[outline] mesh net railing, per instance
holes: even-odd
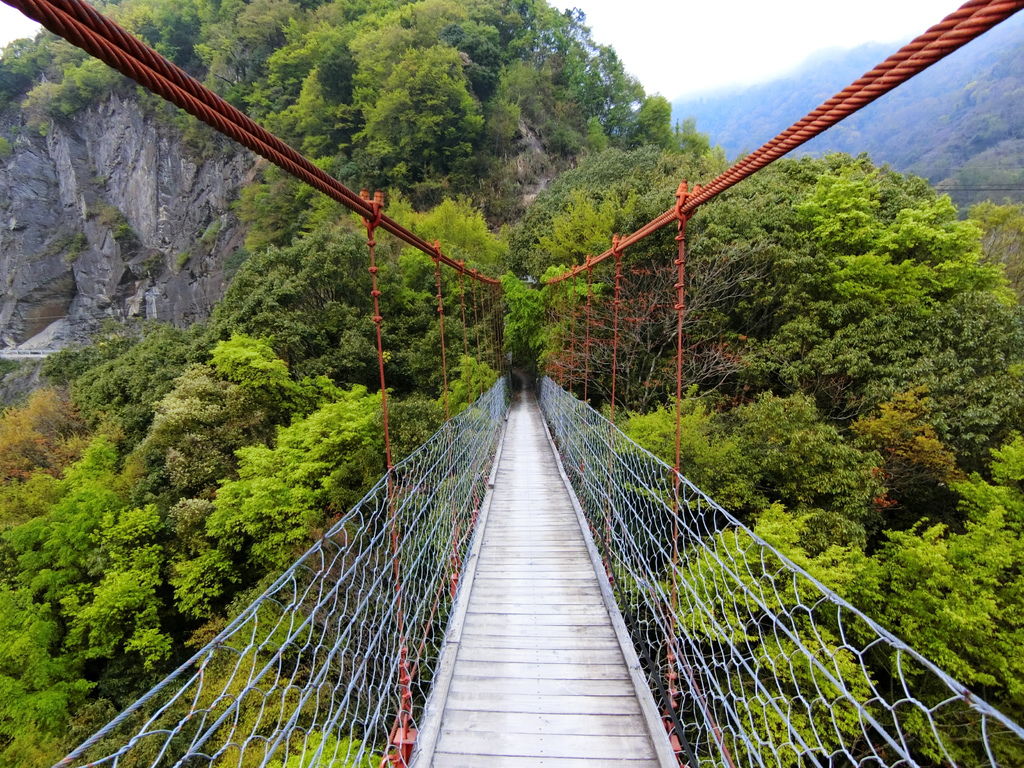
[[[449,612],[453,604],[462,560],[467,551],[509,401],[504,378],[382,478],[358,503],[212,641],[147,694],[58,764],[62,766],[236,766],[240,768],[378,768],[383,762],[404,766],[431,682]]]
[[[999,766],[1024,765],[1024,730],[793,563],[659,459],[637,445],[592,408],[545,378],[540,385],[540,402],[610,578],[619,605],[682,766]]]

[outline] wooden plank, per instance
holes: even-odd
[[[534,595],[538,601],[558,595],[568,595],[579,598],[581,602],[601,596],[597,585],[585,583],[548,583],[542,584],[538,582],[534,584],[532,589],[528,590],[528,594]],[[482,584],[478,583],[474,585],[474,595],[485,601],[491,596],[498,595],[522,595],[523,590],[515,589],[510,585],[505,585],[499,582],[495,583]]]
[[[542,614],[556,616],[587,616],[593,618],[601,615],[597,612],[601,606],[596,608],[592,605],[581,604],[579,600],[573,600],[569,598],[563,598],[559,601],[545,600],[543,604],[533,603],[528,604],[521,598],[512,599],[508,598],[505,599],[487,600],[487,612],[499,615],[521,615]]]
[[[463,709],[478,711],[570,714],[638,715],[640,711],[634,695],[614,696],[573,696],[508,694],[498,698],[486,691],[468,692],[459,692],[449,691],[446,710]]]
[[[483,677],[487,676],[532,679],[595,680],[599,679],[624,681],[625,670],[621,665],[605,664],[585,664],[550,661],[546,662],[506,661],[498,656],[494,658],[475,659],[471,661],[460,659],[456,671],[456,675]],[[624,686],[621,691],[622,695],[636,695],[629,686]]]
[[[590,571],[581,567],[573,570],[539,566],[533,568],[526,566],[511,567],[489,566],[482,564],[478,573],[480,578],[485,579],[497,577],[511,580],[532,579],[544,580],[545,579],[572,580],[576,579],[589,580],[591,576]],[[528,589],[522,591],[528,594]]]
[[[563,550],[552,552],[544,550],[522,551],[513,553],[503,549],[499,550],[494,546],[485,551],[481,559],[484,563],[493,561],[514,563],[523,562],[543,562],[549,564],[563,565],[575,562],[590,565],[586,550],[581,548],[570,551]]]
[[[628,755],[637,758],[653,759],[654,753],[647,735],[634,736],[577,735],[567,734],[510,734],[494,731],[475,732],[443,729],[438,744],[437,751],[458,754],[482,754],[498,756],[520,756],[589,759],[613,759]]]
[[[543,592],[538,591],[532,594],[539,612],[542,605],[556,606],[577,605],[593,608],[587,601],[595,596],[572,589],[562,589],[560,590],[547,590]],[[524,601],[521,593],[509,592],[503,592],[495,590],[485,593],[477,592],[475,596],[480,599],[480,608],[484,609],[491,604],[518,604]]]
[[[523,566],[574,568],[590,567],[590,563],[585,551],[576,551],[574,552],[565,552],[554,555],[543,553],[525,553],[517,555],[511,555],[504,553],[486,554],[481,559],[481,564],[494,565]]]
[[[563,584],[545,584],[532,590],[523,590],[511,588],[502,588],[498,585],[488,585],[474,590],[477,604],[473,607],[485,611],[490,601],[495,600],[500,600],[504,602],[522,602],[531,597],[535,602],[540,603],[548,600],[574,603],[592,608],[603,607],[601,603],[593,603],[600,593],[595,594],[591,586],[569,583]]]
[[[540,533],[536,535],[530,534],[505,534],[500,544],[497,540],[489,543],[489,555],[491,550],[495,550],[500,547],[500,551],[515,555],[530,554],[538,551],[549,552],[553,555],[563,554],[569,552],[586,554],[586,548],[580,543],[569,540],[570,531],[564,533],[560,532]],[[498,535],[493,532],[489,532],[494,538]]]
[[[489,547],[501,547],[503,551],[507,547],[509,552],[520,551],[527,548],[537,548],[570,549],[574,551],[581,551],[574,541],[571,547],[566,544],[567,540],[571,541],[575,531],[567,526],[563,527],[547,529],[525,529],[520,526],[514,530],[500,531],[489,531],[484,543]]]
[[[521,573],[530,577],[554,575],[561,577],[567,577],[578,576],[592,578],[592,570],[590,562],[581,555],[574,555],[560,558],[510,558],[502,556],[485,557],[481,558],[480,567],[489,571],[501,571],[511,573]]]
[[[637,735],[646,733],[644,719],[639,715],[607,715],[593,714],[589,715],[571,714],[500,712],[485,712],[465,710],[450,710],[446,716],[445,727],[470,731],[496,731],[510,733],[566,734],[589,735],[599,734],[612,735]]]
[[[595,665],[609,665],[619,668],[624,676],[626,671],[620,649],[556,649],[545,647],[535,647],[531,649],[508,649],[478,648],[470,644],[464,644],[459,653],[459,666],[456,670],[456,675],[462,671],[462,664],[472,662],[490,662],[494,661],[513,662],[529,665],[563,665],[585,667]],[[550,670],[546,670],[545,676],[551,676]]]
[[[466,626],[476,628],[488,627],[503,628],[509,632],[514,632],[524,628],[557,627],[580,627],[588,629],[594,626],[596,622],[593,618],[585,616],[529,614],[503,614],[477,613],[471,610],[467,616]]]
[[[494,551],[488,551],[480,560],[488,563],[497,562],[515,564],[525,563],[530,564],[540,563],[550,565],[565,565],[574,563],[591,564],[585,549],[579,548],[571,551],[565,550],[554,551],[542,550],[524,551],[517,553],[512,553],[506,550],[500,552]]]
[[[547,579],[566,580],[581,579],[588,580],[592,578],[592,572],[589,568],[590,563],[564,562],[510,562],[496,557],[486,561],[480,560],[480,573],[484,579],[493,575],[514,579]],[[523,589],[523,594],[529,591]]]
[[[533,557],[558,557],[578,555],[588,555],[584,546],[568,545],[561,541],[543,542],[533,539],[520,544],[514,543],[507,543],[502,546],[502,551],[508,558]],[[492,556],[490,549],[486,556]]]
[[[583,604],[577,599],[568,596],[546,599],[542,602],[535,600],[529,603],[521,597],[513,597],[505,596],[486,600],[486,608],[488,613],[503,614],[520,614],[525,613],[559,615],[596,615],[596,610],[593,605]]]
[[[518,635],[488,635],[464,632],[463,637],[463,642],[476,648],[520,648],[529,649],[537,647],[538,637],[525,637]],[[606,637],[581,637],[574,635],[567,635],[562,638],[553,637],[545,638],[545,648],[556,649],[566,648],[583,650],[590,649],[619,649],[619,644],[612,634]]]
[[[504,538],[500,541],[505,541],[504,537],[510,537],[513,541],[517,539],[523,539],[530,534],[563,534],[567,536],[572,535],[574,531],[571,524],[572,518],[567,514],[559,516],[560,520],[543,523],[520,520],[513,520],[506,517],[504,522],[487,529],[487,536],[498,542],[499,536]],[[509,510],[501,508],[500,513],[507,515]],[[549,509],[545,514],[554,515],[553,511]],[[569,541],[575,544],[575,539],[565,539]],[[497,505],[502,507],[500,500]]]
[[[467,616],[465,632],[471,635],[495,635],[499,637],[526,637],[536,641],[542,641],[546,638],[561,639],[568,637],[601,638],[601,639],[614,638],[615,634],[610,628],[602,625],[574,626],[540,625],[518,627],[515,632],[510,632],[508,626],[503,622],[487,622],[478,617]]]
[[[657,768],[658,763],[651,759],[640,759],[634,760],[618,758],[597,760],[589,759],[570,758],[475,755],[458,754],[437,752],[433,764],[437,768]]]
[[[472,675],[470,670],[453,678],[450,690],[471,692],[476,691],[487,691],[497,696],[513,694],[534,695],[570,695],[619,696],[631,694],[629,678],[620,675],[611,679],[577,679],[514,677],[504,677],[486,674],[488,667],[481,669],[485,674]]]
[[[500,583],[511,589],[528,589],[534,586],[548,587],[561,585],[572,586],[593,586],[593,579],[585,576],[573,577],[558,577],[550,576],[530,578],[524,575],[513,578],[507,578],[497,575],[480,576],[477,581],[486,586],[492,586]]]
[[[529,599],[536,605],[561,602],[588,607],[602,607],[603,605],[599,600],[600,594],[596,587],[588,587],[584,585],[560,585],[548,587],[544,589],[520,590],[503,589],[493,586],[481,587],[475,591],[475,596],[481,606],[486,606],[490,602],[495,600],[503,602],[520,602]]]

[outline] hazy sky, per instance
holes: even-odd
[[[831,47],[852,47],[868,41],[895,42],[912,38],[962,4],[960,0],[734,0],[578,0],[573,5],[585,11],[596,41],[613,45],[631,73],[637,76],[648,90],[672,98],[682,94],[771,78],[794,67],[814,51]],[[36,26],[18,12],[0,2],[0,45],[34,33]],[[566,0],[554,0],[553,4],[563,8]]]
[[[596,41],[614,46],[627,70],[639,78],[647,90],[657,92],[671,99],[682,94],[769,79],[793,68],[816,50],[833,47],[850,48],[866,42],[901,42],[911,39],[963,4],[963,0],[738,0],[579,0],[573,4],[585,12]]]

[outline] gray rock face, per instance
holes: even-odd
[[[0,108],[0,134],[9,140],[12,152],[0,160],[0,346],[51,348],[86,339],[104,319],[155,318],[183,326],[206,317],[225,289],[224,262],[242,244],[242,229],[229,207],[254,169],[255,157],[240,148],[205,159],[185,144],[174,122],[143,108],[135,95],[113,95],[97,106],[51,124],[46,137],[26,126],[17,104]]]

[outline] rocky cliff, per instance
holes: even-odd
[[[0,163],[0,346],[51,348],[86,339],[104,319],[154,318],[182,325],[206,316],[225,288],[225,264],[242,243],[242,230],[230,207],[255,164],[252,154],[235,149],[201,153],[185,142],[175,120],[131,94],[113,94],[98,105],[38,129],[28,126],[17,103],[0,108],[0,135],[10,143]]]

